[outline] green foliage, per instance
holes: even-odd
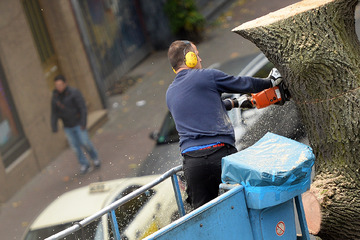
[[[190,35],[195,36],[195,35],[199,36],[204,29],[205,20],[201,13],[198,11],[194,0],[168,0],[165,5],[164,8],[170,22],[170,26],[174,34],[178,36],[182,36],[186,37]]]

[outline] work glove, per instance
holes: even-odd
[[[241,95],[239,99],[238,97],[239,107],[242,109],[246,109],[253,108],[254,106],[251,101],[251,97],[245,94],[243,95]]]
[[[270,72],[268,77],[266,78],[269,79],[270,79],[272,83],[273,88],[274,87],[280,84],[282,81],[283,80],[281,75],[279,71],[275,68],[273,68]]]
[[[254,107],[251,101],[251,98],[247,95],[242,95],[238,98],[234,98],[232,99],[228,98],[223,100],[223,102],[227,111],[231,110],[233,108],[238,108],[245,109],[252,108]]]

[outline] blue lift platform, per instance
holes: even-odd
[[[301,194],[310,189],[311,177],[311,171],[315,158],[309,146],[275,134],[268,133],[254,145],[244,150],[226,157],[222,161],[222,178],[223,184],[220,185],[220,191],[225,192],[206,204],[156,232],[146,238],[148,240],[181,240],[188,239],[207,240],[218,239],[233,240],[237,239],[252,240],[286,240],[299,239],[310,240],[301,199]],[[296,209],[302,235],[296,236],[295,210]]]
[[[120,240],[121,238],[115,214],[115,209],[168,178],[171,177],[179,211],[182,217],[144,239],[151,240],[186,240],[190,239],[203,240],[291,240],[299,239],[310,240],[304,210],[302,205],[301,194],[310,188],[312,167],[315,160],[314,154],[309,146],[275,134],[268,133],[252,146],[237,153],[222,158],[222,184],[220,184],[220,195],[211,201],[187,214],[186,215],[176,174],[183,166],[175,167],[152,182],[145,185],[111,204],[100,211],[86,218],[70,227],[45,239],[52,240],[62,239],[103,216],[108,214],[112,224],[114,239]],[[301,231],[301,235],[297,236],[295,211],[296,210]]]

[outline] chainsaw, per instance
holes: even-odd
[[[267,89],[264,90],[258,93],[252,95],[250,100],[253,106],[256,106],[258,109],[267,107],[273,104],[282,105],[287,101],[289,101],[291,96],[289,90],[288,90],[283,82],[280,83],[280,84],[274,87]]]
[[[281,81],[279,84],[271,88],[267,89],[255,94],[251,94],[251,98],[247,95],[243,95],[239,98],[235,98],[231,99],[228,98],[223,100],[226,110],[230,110],[233,108],[253,108],[255,107],[259,109],[267,107],[273,104],[282,105],[287,101],[289,101],[291,97],[290,93],[284,82],[280,80],[281,76],[277,69],[273,68],[270,73],[267,79],[273,80],[271,82]]]

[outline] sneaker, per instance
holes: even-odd
[[[93,162],[94,164],[94,168],[96,168],[96,169],[101,167],[101,163],[100,160],[96,159],[98,160],[94,160]]]
[[[80,169],[80,174],[82,174],[82,175],[87,173],[89,169],[89,166],[85,165],[82,165]]]

